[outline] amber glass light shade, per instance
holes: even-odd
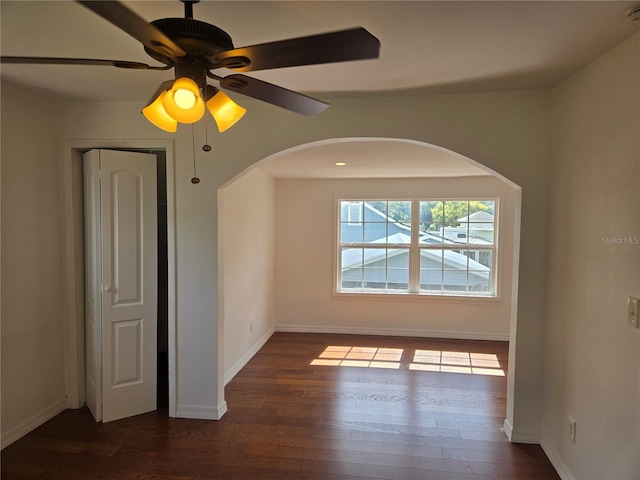
[[[247,110],[237,104],[228,96],[223,91],[219,91],[214,95],[205,103],[208,110],[213,117],[217,125],[220,132],[223,132],[235,124],[246,112]]]
[[[193,123],[198,121],[203,116],[205,109],[205,105],[203,100],[200,95],[199,88],[195,81],[189,78],[184,77],[176,80],[170,90],[163,95],[162,103],[165,110],[168,115],[178,122],[183,123]]]
[[[177,121],[168,115],[163,104],[163,97],[166,95],[167,91],[162,91],[155,100],[142,110],[143,115],[154,125],[161,129],[172,133],[177,131]]]

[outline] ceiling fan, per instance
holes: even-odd
[[[206,107],[214,118],[220,131],[224,131],[236,122],[246,111],[214,86],[207,84],[207,78],[217,81],[221,89],[248,96],[303,115],[312,115],[324,111],[329,105],[322,101],[243,74],[219,75],[214,70],[227,69],[237,72],[247,72],[289,67],[378,58],[380,46],[379,40],[362,27],[236,48],[228,34],[220,28],[193,18],[193,5],[201,0],[180,0],[184,5],[185,18],[168,18],[156,20],[149,23],[120,2],[102,0],[94,1],[76,0],[81,4],[121,29],[142,43],[146,52],[163,66],[153,66],[138,62],[76,58],[1,56],[0,62],[19,64],[97,65],[131,69],[162,70],[174,69],[176,78],[162,83],[147,106],[142,110],[146,118],[160,128],[172,132],[176,131],[178,123],[193,123],[201,118]]]

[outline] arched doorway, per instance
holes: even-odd
[[[476,339],[511,340],[511,350],[515,339],[519,237],[520,187],[502,176],[470,159],[444,148],[413,140],[390,138],[336,138],[300,145],[274,154],[255,164],[221,187],[219,198],[220,237],[219,262],[220,267],[219,318],[224,324],[223,348],[225,381],[229,381],[275,331],[317,331],[342,333],[397,334]],[[477,299],[430,298],[412,306],[402,306],[407,323],[390,327],[382,322],[388,310],[399,308],[398,302],[378,303],[363,316],[363,302],[358,300],[357,307],[331,296],[331,286],[335,257],[334,229],[336,198],[350,196],[396,198],[422,196],[434,198],[471,198],[477,196],[498,198],[500,208],[499,226],[498,293],[481,309],[477,309]],[[415,312],[426,307],[433,310],[438,322],[424,323]],[[340,321],[330,325],[317,320],[327,312]],[[259,292],[256,302],[245,302],[248,292]],[[302,310],[318,312],[294,323],[291,319],[300,319]],[[514,377],[510,372],[507,396],[512,396]],[[289,259],[283,252],[299,252]],[[486,317],[478,317],[478,310],[485,310]],[[260,247],[252,239],[261,238]]]

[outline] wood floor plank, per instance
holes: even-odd
[[[509,444],[501,428],[506,414],[506,384],[508,345],[503,342],[323,334],[276,333],[224,389],[229,412],[219,421],[169,418],[164,410],[104,424],[95,422],[87,409],[67,410],[2,451],[1,473],[3,480],[202,480],[206,479],[251,480],[555,480],[559,478],[539,446]],[[311,364],[315,359],[335,356],[338,348],[362,357],[380,354],[374,366],[331,366]],[[466,374],[427,370],[446,366],[468,368]],[[473,361],[490,370],[476,372],[465,366]],[[417,363],[422,370],[412,369]]]

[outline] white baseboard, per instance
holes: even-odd
[[[2,432],[0,440],[1,448],[3,449],[18,440],[22,437],[54,417],[66,409],[67,409],[67,401],[66,397],[60,399],[17,425],[6,432]]]
[[[511,442],[513,428],[509,421],[506,418],[503,423],[503,430],[509,441]]]
[[[275,332],[316,333],[348,334],[365,335],[400,336],[434,338],[474,340],[509,341],[509,333],[502,334],[498,333],[477,332],[449,331],[423,329],[372,328],[368,327],[315,326],[296,325],[276,325]]]
[[[550,442],[546,440],[544,436],[543,436],[540,443],[543,450],[549,459],[552,465],[562,480],[575,480],[575,478],[572,474],[569,469],[566,465],[557,451]]]
[[[503,428],[504,432],[508,439],[512,443],[535,444],[540,444],[540,432],[530,432],[515,430],[508,420],[504,419]]]
[[[272,327],[263,337],[259,339],[257,343],[229,370],[225,373],[224,380],[224,384],[227,385],[233,378],[253,357],[264,345],[274,333],[275,329]]]
[[[216,407],[189,405],[179,405],[176,411],[176,418],[200,419],[207,420],[220,420],[227,411],[227,405],[224,401]]]

